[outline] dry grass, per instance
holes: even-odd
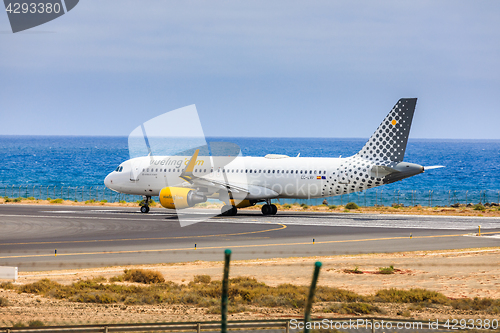
[[[451,304],[454,309],[467,310],[484,311],[490,314],[500,314],[500,300],[497,300],[489,298],[476,298],[472,299],[460,299],[451,301]]]
[[[126,281],[149,284],[156,283],[162,283],[166,281],[163,276],[160,272],[156,271],[147,270],[139,269],[130,269],[132,270],[125,269],[123,278]]]
[[[6,307],[10,305],[10,304],[9,300],[3,297],[0,297],[0,307]]]
[[[11,282],[3,282],[5,283],[0,283],[0,288],[6,290],[10,290],[15,289],[15,287],[13,283]]]
[[[407,290],[398,289],[394,288],[380,290],[375,294],[376,299],[383,302],[398,303],[417,303],[424,302],[436,304],[449,304],[449,299],[442,294],[437,292],[418,288]]]
[[[396,270],[394,268],[392,264],[391,266],[387,267],[379,267],[379,269],[378,273],[381,274],[394,274]]]
[[[211,281],[208,276],[200,275],[187,285],[170,282],[153,283],[149,286],[128,285],[113,283],[103,283],[101,278],[79,281],[67,286],[45,279],[18,287],[18,292],[36,294],[59,299],[65,299],[76,302],[109,304],[113,303],[136,304],[157,304],[162,303],[195,305],[201,307],[210,307],[219,305],[221,294],[221,281]],[[249,305],[269,307],[301,308],[305,305],[309,287],[284,284],[272,287],[260,282],[253,278],[243,277],[238,277],[230,280],[229,298],[233,305]],[[316,291],[316,300],[324,302],[351,302],[364,301],[368,299],[351,291],[327,287],[318,287]]]
[[[207,284],[211,282],[211,277],[208,275],[195,275],[193,281],[195,283],[200,283]]]
[[[148,285],[131,284],[124,282],[111,284],[101,277],[76,282],[70,285],[63,285],[47,279],[20,286],[5,283],[3,286],[15,289],[20,293],[29,293],[81,303],[140,305],[164,304],[187,305],[205,308],[208,314],[220,314],[221,281],[212,281],[208,275],[197,275],[189,284],[177,284],[173,282],[149,282]],[[472,310],[490,314],[500,314],[500,300],[482,298],[451,300],[437,292],[418,288],[406,290],[392,288],[380,290],[373,295],[364,296],[348,290],[322,286],[316,288],[315,301],[325,304],[322,312],[330,313],[366,315],[385,312],[376,305],[383,303],[412,303],[408,309],[412,311],[440,306],[461,310]],[[249,277],[238,277],[229,280],[229,313],[243,312],[256,307],[300,309],[305,306],[309,290],[307,286],[284,284],[272,287]],[[128,281],[128,279],[145,281],[144,276],[159,278],[155,271],[130,270],[121,275],[121,280]],[[8,306],[8,300],[0,298],[0,306]]]

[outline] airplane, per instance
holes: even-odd
[[[133,158],[122,163],[104,179],[104,184],[110,189],[117,192],[145,196],[140,212],[148,213],[151,196],[159,196],[160,205],[168,209],[185,209],[214,198],[225,203],[220,212],[224,216],[235,216],[239,208],[245,208],[261,202],[265,203],[261,209],[263,215],[275,215],[279,209],[270,200],[282,198],[309,199],[336,196],[361,191],[402,180],[442,166],[427,167],[403,161],[417,98],[402,98],[395,105],[361,150],[353,156],[342,158],[300,157],[300,154],[295,157],[276,154],[269,154],[262,157],[249,157],[235,156],[221,161],[213,156],[200,156],[200,149],[196,149],[191,156],[146,156]]]

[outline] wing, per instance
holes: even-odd
[[[192,156],[185,169],[179,177],[189,183],[194,187],[208,187],[216,191],[223,190],[233,193],[231,194],[240,194],[240,196],[244,196],[248,199],[261,199],[274,198],[278,196],[278,193],[263,186],[244,184],[238,184],[199,177],[194,175],[193,170],[200,150],[196,150]]]

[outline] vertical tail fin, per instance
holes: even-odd
[[[401,98],[396,104],[377,129],[362,149],[358,152],[356,156],[366,159],[376,161],[386,161],[399,162],[403,161],[408,138],[415,108],[417,100],[417,98]]]

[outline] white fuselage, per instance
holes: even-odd
[[[354,156],[346,158],[325,158],[291,157],[280,155],[266,155],[266,157],[237,157],[222,167],[213,166],[214,162],[213,158],[205,156],[198,157],[192,175],[204,178],[209,182],[226,183],[252,189],[246,199],[289,198],[312,198],[325,197],[360,191],[382,185],[383,175],[375,174],[370,170],[374,164],[370,161]],[[121,164],[118,169],[107,176],[105,182],[107,187],[122,193],[141,195],[157,196],[162,189],[168,186],[175,187],[189,187],[190,184],[179,177],[189,161],[190,156],[174,156],[170,157],[160,156],[151,157],[147,156],[128,160]],[[272,190],[268,192],[254,190],[263,188]]]

